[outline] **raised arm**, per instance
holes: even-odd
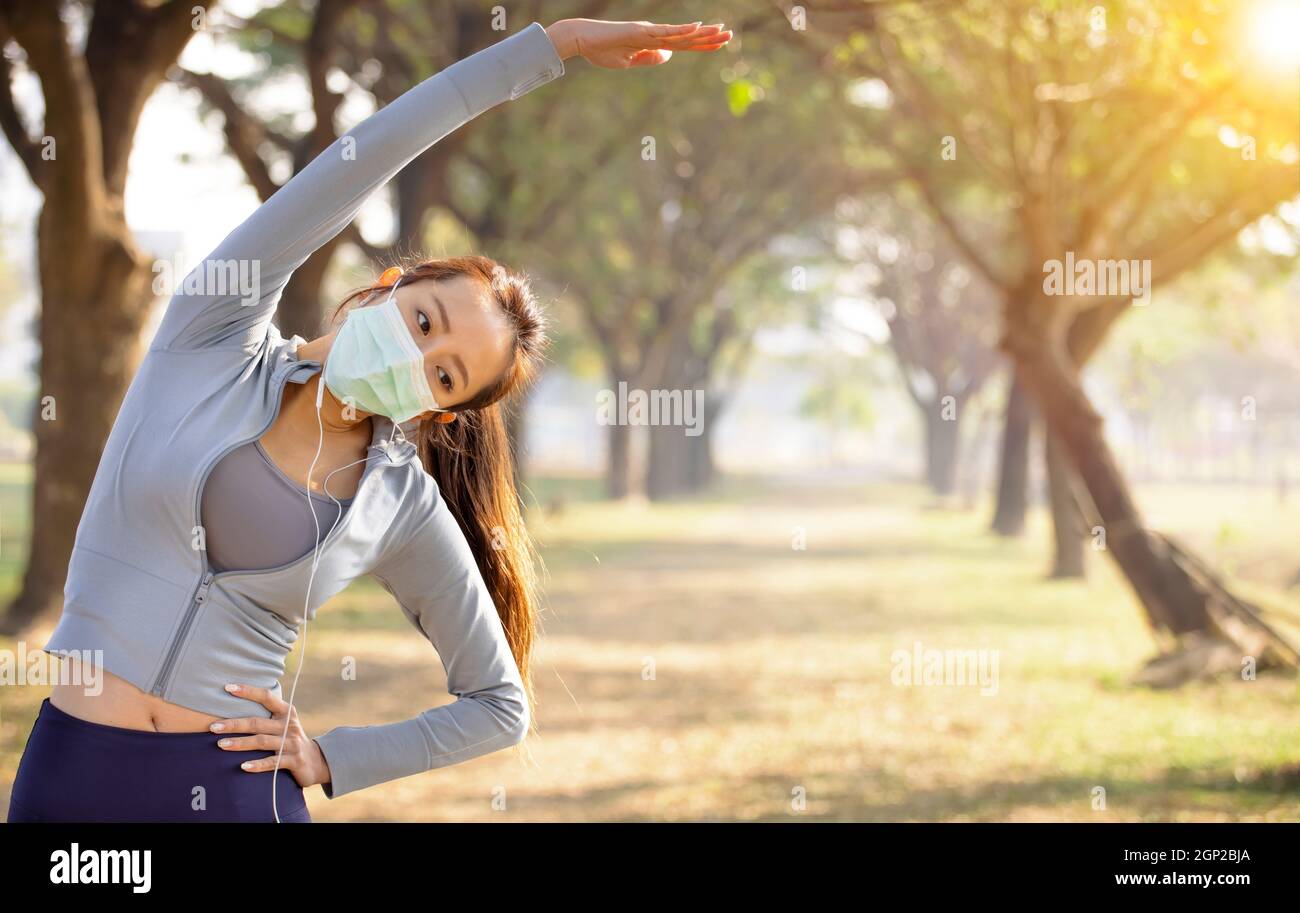
[[[250,350],[262,344],[280,296],[291,275],[312,253],[346,227],[366,199],[418,155],[468,121],[499,103],[514,99],[564,74],[564,63],[543,26],[535,22],[523,30],[457,62],[414,87],[340,137],[254,211],[191,271],[171,299],[152,347],[159,349],[187,349],[217,347]]]
[[[330,799],[390,780],[469,760],[521,742],[529,726],[529,712],[522,680],[499,617],[465,537],[439,495],[419,529],[406,537],[398,550],[374,569],[373,575],[394,596],[406,617],[433,645],[446,671],[448,692],[458,699],[400,722],[359,727],[338,727],[314,738],[328,766],[331,780],[322,787]]]

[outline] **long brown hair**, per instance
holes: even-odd
[[[464,276],[481,281],[503,312],[513,333],[512,361],[502,376],[471,399],[450,409],[457,414],[455,421],[443,423],[427,418],[419,423],[416,441],[423,466],[436,480],[440,493],[467,539],[497,611],[523,681],[534,727],[535,697],[529,662],[538,626],[537,551],[524,525],[504,410],[518,407],[521,394],[538,375],[546,342],[546,320],[525,275],[517,273],[482,255],[399,262],[404,286],[424,280],[442,281]],[[353,292],[339,306],[335,318],[351,304],[385,288],[376,285]]]

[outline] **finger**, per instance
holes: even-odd
[[[687,50],[703,46],[711,46],[725,44],[731,39],[732,34],[729,30],[715,35],[711,35],[697,40],[695,39],[667,44],[665,47],[674,50]]]
[[[223,734],[244,733],[267,733],[278,734],[284,731],[286,722],[284,718],[277,719],[273,718],[255,717],[251,718],[230,718],[213,723],[210,727],[211,731]]]
[[[702,27],[690,33],[675,36],[663,37],[652,43],[652,47],[663,48],[675,48],[684,44],[716,38],[718,34],[725,30],[721,23]]]
[[[259,750],[279,752],[281,740],[280,735],[264,734],[255,735],[233,738],[224,738],[218,741],[217,746],[227,751],[246,751]],[[290,755],[293,742],[285,740],[285,756]]]
[[[647,34],[653,37],[661,38],[692,33],[702,26],[700,22],[681,24],[682,25],[660,24],[652,25],[647,30]]]
[[[276,757],[272,756],[264,759],[254,759],[242,762],[240,766],[245,772],[273,772],[277,769]],[[286,753],[280,761],[278,766],[279,770],[290,770],[295,768],[300,764],[297,756]]]
[[[699,46],[695,46],[678,49],[686,52],[710,52],[719,50],[727,46],[727,42],[722,42],[718,43]]]
[[[233,684],[225,686],[227,691],[239,697],[254,701],[262,705],[276,714],[286,714],[290,706],[287,702],[271,693],[268,689],[259,687],[241,684]]]
[[[630,59],[628,67],[653,66],[667,62],[672,56],[672,52],[668,50],[656,49],[647,49],[636,52]]]
[[[690,32],[667,36],[658,36],[669,42],[675,42],[694,39],[716,34],[725,29],[723,23],[717,23],[698,27]]]

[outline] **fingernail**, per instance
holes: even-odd
[[[228,684],[224,687],[226,691],[234,693],[239,691],[239,685],[233,684]]]
[[[240,765],[242,769],[249,769],[251,765],[252,762],[245,762]]]
[[[219,740],[217,744],[222,747],[226,747],[230,744],[232,740],[227,738],[228,739],[223,739]]]
[[[219,732],[224,730],[225,724],[220,722],[216,722],[210,725],[210,730],[215,732]]]

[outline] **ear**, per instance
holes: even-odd
[[[407,421],[413,424],[418,424],[426,421],[432,421],[439,424],[446,424],[456,420],[456,413],[452,412],[440,412],[431,410],[427,410]]]
[[[386,269],[379,278],[378,285],[385,287],[391,287],[401,276],[403,271],[401,267],[394,266]]]

